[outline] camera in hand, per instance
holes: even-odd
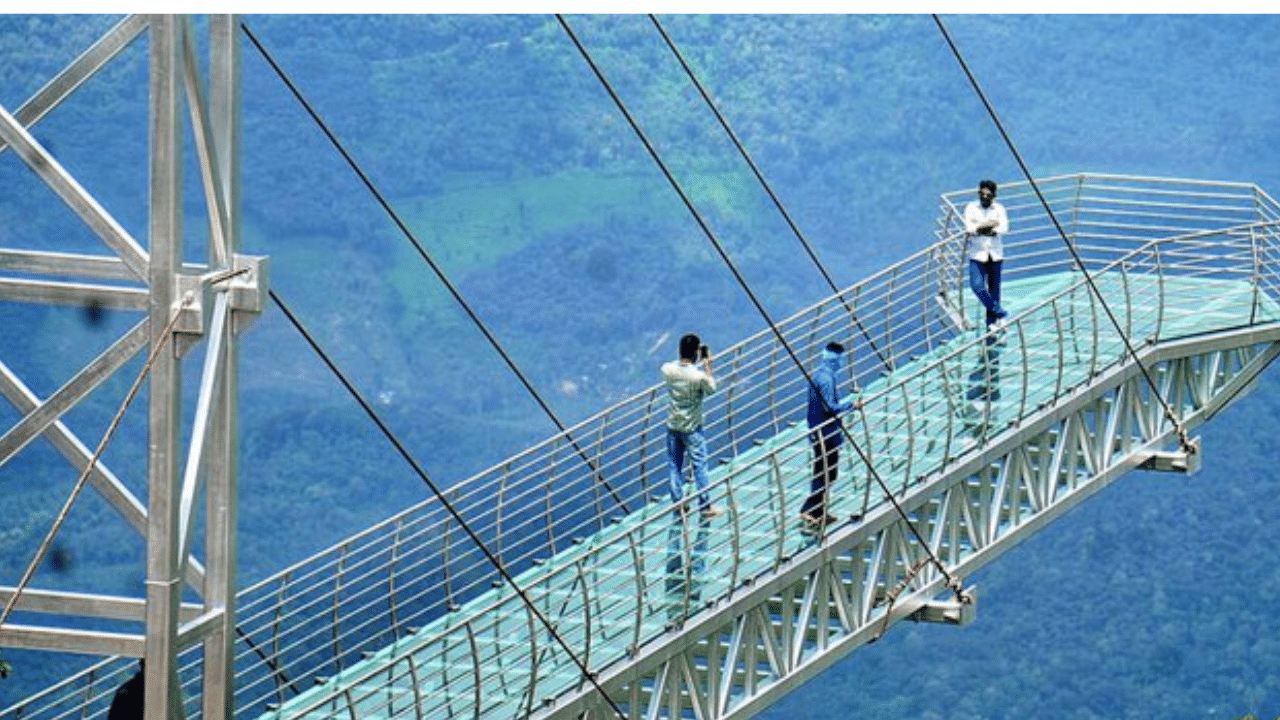
[[[699,357],[704,360],[710,357],[710,353],[709,348],[706,344],[701,344],[699,350]]]

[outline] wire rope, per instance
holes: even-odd
[[[680,198],[706,237],[735,278],[782,346],[810,385],[814,382],[804,365],[742,274],[647,137],[610,83],[576,35],[563,15],[556,14],[558,21],[637,136],[668,182]],[[946,587],[953,592],[959,601],[967,603],[972,600],[963,590],[962,582],[948,570],[916,527],[861,447],[842,423],[837,422],[838,427],[865,465],[869,474],[880,487],[898,515],[927,554],[929,560],[946,579]]]
[[[138,375],[129,389],[93,454],[83,470],[60,511],[2,611],[0,611],[0,628],[5,623],[16,606],[20,597],[47,553],[88,479],[114,435],[126,411],[140,390],[143,382],[162,350],[171,338],[171,332],[181,316],[181,311],[193,302],[194,296],[189,292],[181,301],[181,307],[173,315],[153,345]]]
[[[523,603],[545,628],[579,669],[581,673],[609,703],[620,718],[625,720],[626,716],[616,703],[605,693],[596,676],[567,644],[554,625],[546,617],[506,568],[444,494],[373,407],[322,348],[311,334],[274,289],[268,293],[272,300],[320,359],[359,405],[397,452],[428,487],[448,513],[520,598]]]
[[[1008,148],[1081,272],[1092,293],[1096,296],[1103,309],[1150,388],[1154,396],[1159,400],[1166,418],[1174,427],[1182,450],[1190,454],[1196,453],[1199,449],[1190,440],[1185,426],[1176,415],[1143,362],[1115,314],[1111,309],[1075,247],[1068,238],[1056,215],[1034,179],[1016,146],[942,20],[936,13],[931,15],[943,37]]]
[[[615,489],[603,475],[594,461],[590,459],[567,428],[460,292],[443,271],[345,147],[302,94],[295,84],[243,21],[241,28],[259,52],[350,167],[404,236],[430,268],[542,410],[551,420],[562,435],[566,438],[597,480],[606,488],[613,499],[626,514],[631,510]]]
[[[763,174],[696,75],[675,43],[655,15],[649,14],[649,18],[711,111],[754,175],[833,293],[838,296],[856,326],[885,368],[890,372],[894,369],[892,359],[885,356],[850,305],[840,294],[840,289]],[[855,391],[859,388],[855,376],[854,383]]]

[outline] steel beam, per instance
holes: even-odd
[[[181,601],[180,562],[178,464],[180,423],[181,367],[173,347],[159,347],[176,340],[164,334],[178,308],[178,272],[182,255],[181,139],[178,112],[180,99],[182,19],[171,16],[153,16],[149,19],[150,41],[150,180],[149,265],[145,279],[152,295],[148,317],[152,334],[150,341],[152,350],[160,349],[149,375],[149,522],[146,591],[146,654],[145,703],[147,720],[170,720],[184,716],[176,676],[178,640],[178,609]]]
[[[37,274],[129,281],[137,280],[120,259],[116,257],[44,251],[9,249],[0,249],[0,270]]]
[[[0,646],[27,649],[99,655],[120,655],[132,657],[142,657],[146,638],[142,635],[100,631],[74,630],[7,623],[0,630]],[[148,719],[153,716],[148,712]]]
[[[0,301],[5,301],[80,307],[93,306],[105,309],[128,310],[146,310],[148,297],[145,289],[105,285],[5,278],[0,278]]]
[[[210,265],[250,271],[231,280],[227,289],[232,310],[230,322],[215,325],[222,346],[220,389],[211,395],[211,426],[206,463],[206,522],[205,549],[210,571],[203,595],[206,610],[217,615],[218,620],[204,637],[202,716],[209,720],[230,720],[234,714],[237,568],[238,480],[238,417],[239,335],[264,309],[268,264],[265,258],[240,257],[240,158],[241,72],[238,15],[222,15],[210,18],[210,48],[207,143],[213,150],[202,155],[203,178],[211,215],[216,212],[222,232],[211,231]]]
[[[125,597],[86,593],[24,589],[16,606],[16,610],[53,614],[78,615],[105,619],[142,622],[145,618],[145,602],[139,598]],[[201,609],[199,605],[184,603],[181,609],[182,622],[190,622],[199,616]],[[11,587],[0,587],[0,603],[7,603],[16,590]]]

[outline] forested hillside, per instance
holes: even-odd
[[[248,15],[244,21],[564,421],[574,423],[655,382],[679,335],[693,330],[723,348],[766,326],[553,16],[412,16]],[[1271,370],[1254,393],[1205,429],[1205,471],[1192,478],[1134,475],[1072,513],[982,572],[979,621],[966,629],[905,626],[849,658],[766,713],[766,718],[1224,718],[1280,714],[1280,567],[1274,560],[1280,389]],[[980,177],[1018,182],[1021,173],[929,16],[666,16],[660,18],[837,283],[849,284],[930,244],[939,193],[973,186]],[[244,253],[270,255],[272,283],[435,479],[449,485],[501,460],[555,429],[248,39],[243,44]],[[1105,172],[1253,182],[1280,193],[1279,20],[1268,16],[948,16],[949,28],[1034,173]],[[250,583],[424,497],[427,491],[279,314],[269,310],[246,335],[242,368],[240,577]],[[827,286],[645,16],[569,16],[571,25],[775,319],[828,296]],[[32,131],[131,234],[146,237],[146,42],[144,37]],[[45,396],[139,318],[121,312],[90,328],[77,310],[0,304],[0,358]],[[76,477],[50,447],[38,442],[0,471],[0,585],[15,585]],[[95,495],[85,493],[58,542],[69,563],[36,576],[40,586],[139,594],[144,580],[139,540]],[[11,113],[118,17],[0,15],[0,103]],[[102,253],[101,245],[10,152],[0,156],[0,246]],[[5,651],[18,672],[0,683],[0,708],[87,662]],[[143,497],[145,413],[134,412],[105,456],[109,465]],[[100,436],[132,376],[127,371],[66,420],[90,445]],[[191,171],[187,245],[193,261],[205,253],[196,176]],[[5,405],[0,422],[21,417]]]

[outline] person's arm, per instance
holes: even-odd
[[[856,407],[857,397],[856,395],[851,393],[845,396],[841,401],[837,410],[838,413],[843,413],[852,408]]]
[[[831,412],[838,414],[848,409],[839,400],[836,393],[836,384],[834,376],[824,370],[814,381],[821,396],[823,401]]]
[[[994,220],[994,229],[997,234],[1002,235],[1006,234],[1009,229],[1009,224],[1007,214],[1003,205],[998,205],[997,208],[996,218]]]
[[[706,355],[703,358],[701,363],[703,372],[705,376],[702,385],[705,395],[713,394],[717,389],[717,383],[713,373],[713,360],[709,348]]]
[[[971,235],[979,233],[979,225],[982,221],[981,214],[974,204],[967,205],[962,218],[966,233]]]

